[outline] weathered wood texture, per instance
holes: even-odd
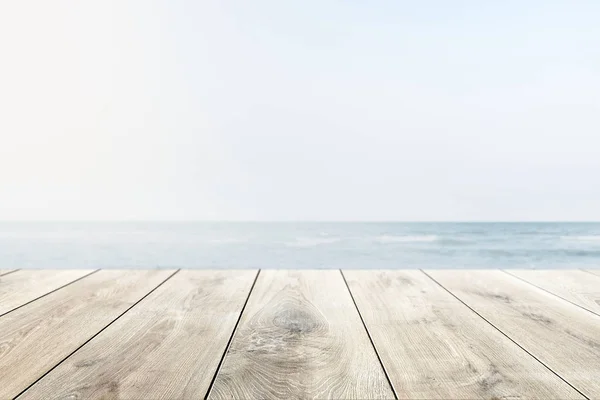
[[[0,269],[0,276],[1,276],[17,271],[17,269]]]
[[[210,393],[210,398],[273,398],[277,399],[320,398],[394,398],[391,389],[340,273],[334,270],[310,271],[280,271],[261,271],[229,350]]]
[[[26,392],[21,399],[64,398],[99,399],[104,398],[140,399],[147,398],[182,399],[200,399],[204,397],[224,352],[256,275],[257,271],[199,271],[181,271],[146,298]]]
[[[596,314],[600,315],[600,276],[592,275],[580,270],[507,270],[506,272],[573,303],[578,305]]]
[[[171,275],[174,271],[158,270],[134,271],[103,270],[93,274],[14,311],[0,318],[0,376],[2,380],[0,387],[0,399],[12,398],[30,385],[67,356],[109,324],[116,318]]]
[[[94,270],[23,270],[0,277],[0,315],[8,312],[18,307],[91,273]]]
[[[584,398],[567,384],[456,299],[420,271],[368,271],[346,270],[344,274],[353,295],[399,399],[495,399],[526,398],[555,399]]]
[[[588,397],[600,399],[600,317],[593,314],[501,271],[436,270],[426,272],[446,288],[512,339]]]

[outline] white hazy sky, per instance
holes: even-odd
[[[109,220],[129,219],[326,220],[600,220],[600,3],[596,0],[421,1],[377,0],[370,1],[182,0],[4,0],[0,2],[0,219]]]

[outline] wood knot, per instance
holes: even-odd
[[[315,330],[319,324],[309,312],[295,308],[289,308],[277,312],[273,319],[273,324],[278,327],[295,334],[306,334]]]

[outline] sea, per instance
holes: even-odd
[[[257,268],[337,269],[341,268],[386,269],[435,268],[443,269],[464,268],[520,268],[543,269],[574,268],[600,268],[600,223],[479,223],[325,222],[0,222],[0,269],[15,268]]]

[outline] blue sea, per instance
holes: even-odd
[[[2,222],[0,226],[0,268],[280,268],[537,268],[600,268],[600,223],[326,223],[316,222],[284,223],[176,222],[66,223],[54,222],[32,223]]]

